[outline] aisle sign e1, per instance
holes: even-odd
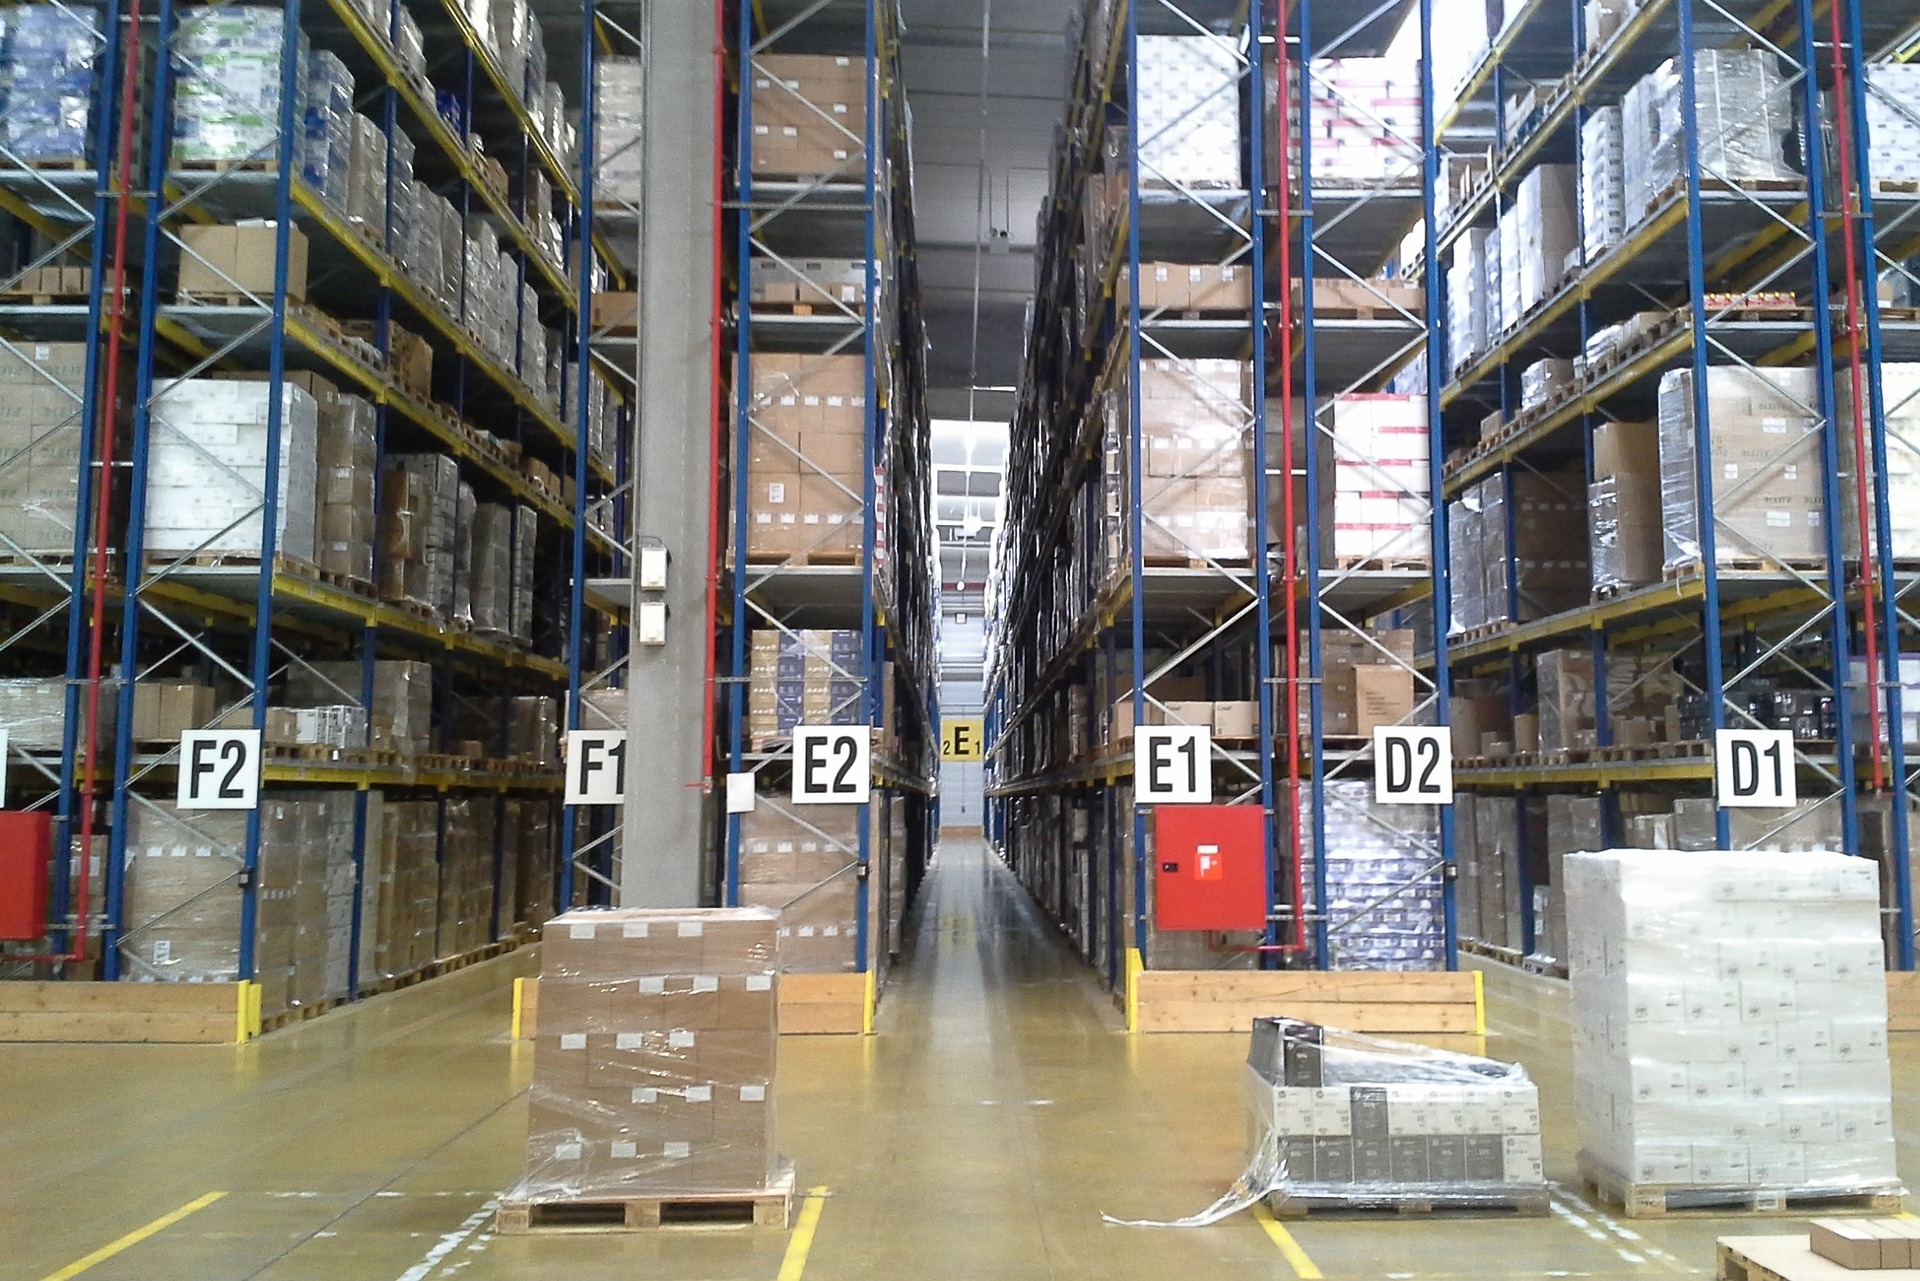
[[[610,806],[624,804],[627,736],[624,731],[596,730],[568,731],[564,800],[565,804],[575,806]]]
[[[176,805],[183,810],[256,810],[262,769],[261,730],[192,730],[181,734]]]
[[[792,804],[868,804],[871,796],[871,729],[867,726],[796,726],[793,731]]]
[[[1373,731],[1373,751],[1376,805],[1451,805],[1454,800],[1453,763],[1451,732],[1447,727],[1376,726]]]
[[[1791,731],[1740,729],[1720,729],[1715,735],[1715,770],[1717,802],[1721,808],[1787,808],[1798,804],[1793,738]]]
[[[1164,725],[1135,727],[1134,793],[1137,803],[1162,805],[1209,804],[1213,801],[1211,746],[1211,731],[1207,726]]]

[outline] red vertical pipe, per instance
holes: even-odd
[[[1298,577],[1294,483],[1293,359],[1294,351],[1291,233],[1291,65],[1287,55],[1283,0],[1276,0],[1276,177],[1279,238],[1281,384],[1283,548],[1283,581],[1285,585],[1285,742],[1287,746],[1287,818],[1294,898],[1293,940],[1289,952],[1303,952],[1310,947],[1305,912],[1305,875],[1299,807],[1300,777],[1298,602],[1295,587]]]

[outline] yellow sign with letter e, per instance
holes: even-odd
[[[942,723],[942,748],[941,757],[944,762],[971,762],[984,760],[984,720],[979,717],[945,718]]]

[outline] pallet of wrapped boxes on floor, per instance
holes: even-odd
[[[1903,1190],[1896,1170],[1879,902],[1875,868],[1839,853],[1700,852],[1679,863],[1664,851],[1615,850],[1566,858],[1578,1121],[1582,1178],[1631,1217],[1701,1206],[1751,1210],[1837,1206],[1895,1212]]]
[[[582,1223],[580,1213],[601,1213],[591,1224],[614,1229],[659,1227],[664,1207],[717,1194],[750,1201],[746,1222],[785,1226],[793,1174],[775,1156],[773,1092],[778,1041],[779,947],[776,915],[763,908],[692,911],[573,910],[545,925],[526,1175],[502,1200],[498,1230],[511,1233]]]
[[[858,944],[859,892],[861,880],[859,811],[852,807],[816,806],[790,808],[783,798],[761,795],[752,811],[740,816],[740,903],[778,911],[782,971],[798,975],[852,974],[859,969]],[[880,971],[902,929],[906,887],[903,872],[906,835],[902,807],[875,804],[869,808],[867,899],[868,968]]]
[[[1284,1018],[1256,1019],[1245,1079],[1253,1169],[1279,1181],[1267,1201],[1272,1212],[1284,1218],[1337,1209],[1455,1209],[1547,1214],[1548,1194],[1543,1168],[1538,1093],[1523,1067]]]

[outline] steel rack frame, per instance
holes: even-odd
[[[938,711],[933,682],[935,610],[924,327],[918,305],[907,110],[899,66],[899,17],[896,0],[784,0],[739,6],[731,46],[740,88],[731,146],[732,355],[731,564],[723,582],[731,599],[719,639],[725,696],[721,770],[772,787],[791,769],[791,743],[749,741],[746,717],[750,631],[772,630],[794,639],[804,627],[860,630],[861,672],[831,664],[837,674],[855,684],[853,721],[874,730],[874,801],[859,808],[854,842],[819,833],[848,859],[840,874],[856,878],[855,969],[867,975],[867,1027],[878,983],[896,939],[874,935],[872,895],[886,893],[888,869],[875,856],[876,817],[907,806],[909,888],[917,884],[933,848],[930,806],[938,755]],[[859,357],[863,367],[863,467],[853,486],[768,430],[759,417],[771,398],[755,393],[755,357],[770,353]],[[838,528],[827,524],[811,543],[772,562],[750,553],[749,475],[755,442],[778,442],[807,475],[827,478],[857,507],[858,552],[820,552]],[[826,174],[767,180],[754,174],[754,82],[760,78],[844,135],[848,157]],[[834,253],[866,264],[860,300],[850,304],[816,289],[818,314],[779,314],[753,301],[749,267],[757,257],[781,264]],[[764,66],[774,50],[840,54],[865,63],[865,124],[858,134]],[[722,822],[718,898],[725,905],[741,902],[742,817],[728,813]],[[881,752],[889,669],[895,671],[897,705],[912,712],[902,724],[897,756]],[[807,820],[767,791],[755,803]]]
[[[598,487],[615,481],[607,461],[588,456],[583,398],[572,421],[514,368],[541,337],[516,325],[513,362],[487,351],[457,320],[469,284],[463,275],[453,304],[431,297],[387,249],[395,230],[395,201],[382,198],[383,234],[364,234],[323,198],[301,169],[297,110],[301,41],[284,39],[279,56],[279,118],[270,139],[241,162],[194,169],[174,157],[173,101],[179,79],[193,70],[181,36],[224,6],[186,6],[163,0],[158,17],[159,56],[150,104],[139,355],[126,538],[128,581],[120,637],[121,683],[105,973],[120,978],[124,950],[138,933],[125,922],[124,860],[131,806],[150,804],[141,790],[172,775],[178,751],[148,752],[132,736],[133,679],[186,656],[224,673],[246,692],[228,712],[264,730],[269,682],[323,654],[361,661],[357,701],[370,708],[376,657],[430,657],[443,710],[450,707],[457,672],[490,675],[510,692],[550,693],[577,671],[577,648],[540,631],[532,644],[480,634],[332,580],[279,554],[276,544],[285,433],[280,395],[269,396],[265,477],[255,512],[263,529],[258,555],[147,555],[148,460],[161,421],[154,404],[163,368],[192,375],[261,366],[276,390],[296,368],[320,372],[375,404],[380,459],[405,449],[443,451],[486,497],[518,504],[572,534],[574,561],[613,552],[611,532],[589,528],[587,513]],[[583,253],[579,287],[538,240],[529,191],[535,170],[575,209],[581,191],[458,4],[420,2],[416,17],[459,52],[441,72],[447,116],[433,82],[403,64],[399,7],[376,14],[342,0],[297,0],[283,9],[283,25],[342,58],[363,87],[372,86],[388,153],[387,190],[394,185],[394,140],[403,128],[415,142],[420,179],[452,191],[465,218],[485,217],[511,248],[518,278],[539,291],[541,315],[560,318],[569,342],[586,354],[577,314],[592,259]],[[543,798],[558,789],[558,777],[538,766],[463,768],[451,760],[386,762],[371,757],[334,761],[269,758],[262,775],[267,785],[320,784],[355,790],[355,906],[346,997],[372,986],[358,971],[370,788],[394,788],[438,797],[443,845],[448,793]],[[235,287],[216,303],[174,300],[162,267],[190,250],[179,232],[184,223],[265,216],[276,228],[272,289]],[[373,344],[355,352],[323,311],[289,296],[291,229],[308,237],[318,298],[373,299]],[[252,980],[262,818],[255,810],[241,848],[210,841],[232,864],[241,899],[238,977]],[[432,337],[454,360],[442,364],[445,406],[387,367],[400,323]],[[514,142],[523,194],[516,200],[489,178],[480,155],[464,143],[466,129]],[[574,473],[574,493],[564,500],[520,471],[501,439]],[[497,812],[492,847],[491,939],[519,928],[500,914],[504,818]],[[579,574],[567,627],[577,634]]]
[[[1701,156],[1708,142],[1694,113],[1695,51],[1735,44],[1768,50],[1787,71],[1782,88],[1806,137],[1821,134],[1820,88],[1832,83],[1815,56],[1822,13],[1806,2],[1727,6],[1711,0],[1652,0],[1570,62],[1533,72],[1558,73],[1533,119],[1511,132],[1500,112],[1503,50],[1543,50],[1542,4],[1523,9],[1470,80],[1468,98],[1494,85],[1492,104],[1471,101],[1441,112],[1441,147],[1455,123],[1491,113],[1500,142],[1486,179],[1457,206],[1426,255],[1429,281],[1438,281],[1438,257],[1536,162],[1578,151],[1583,116],[1669,56],[1679,65],[1684,130],[1680,178],[1617,243],[1548,288],[1546,298],[1459,369],[1439,397],[1455,439],[1466,435],[1473,401],[1507,410],[1519,361],[1585,344],[1597,312],[1672,308],[1672,320],[1645,345],[1491,441],[1470,444],[1445,473],[1443,492],[1452,500],[1477,481],[1580,456],[1592,478],[1591,426],[1633,404],[1667,368],[1690,370],[1696,490],[1703,511],[1698,572],[1466,638],[1436,660],[1462,673],[1506,667],[1514,699],[1527,651],[1585,641],[1595,656],[1595,689],[1606,691],[1609,656],[1629,647],[1675,644],[1703,669],[1693,687],[1707,698],[1712,729],[1756,723],[1730,700],[1744,681],[1768,672],[1786,672],[1833,696],[1839,707],[1833,744],[1796,749],[1797,769],[1838,812],[1842,848],[1860,853],[1861,752],[1879,753],[1857,739],[1845,672],[1861,637],[1886,646],[1886,681],[1895,681],[1899,629],[1890,557],[1849,574],[1844,537],[1872,546],[1872,527],[1887,528],[1885,471],[1879,470],[1864,538],[1842,501],[1834,367],[1842,350],[1860,351],[1876,383],[1885,334],[1875,332],[1873,290],[1866,290],[1867,329],[1835,338],[1833,262],[1859,228],[1865,253],[1875,253],[1870,182],[1848,191],[1815,162],[1798,183],[1741,181],[1715,171]],[[1735,535],[1720,516],[1729,493],[1715,491],[1707,369],[1731,365],[1764,380],[1766,367],[1810,359],[1816,372],[1806,435],[1821,468],[1824,554],[1817,565],[1746,569],[1723,565],[1715,544]],[[1695,750],[1637,761],[1605,759],[1568,763],[1469,761],[1459,781],[1477,790],[1694,784],[1712,779],[1711,755]],[[1891,847],[1900,964],[1911,965],[1911,900],[1903,806],[1893,806]],[[1887,5],[1848,6],[1854,26],[1846,57],[1854,61],[1905,22]],[[1808,313],[1770,319],[1708,295],[1791,289],[1812,299]],[[1516,868],[1524,926],[1523,954],[1538,954],[1540,937],[1524,855]],[[1882,462],[1886,428],[1876,389],[1871,422],[1861,430]],[[1887,607],[1872,618],[1862,617],[1863,578],[1876,581]],[[1612,743],[1605,696],[1596,700],[1596,733],[1603,749]],[[1728,816],[1715,818],[1720,845],[1729,844]],[[1437,573],[1436,603],[1448,597],[1447,576]],[[1855,167],[1868,173],[1856,130]],[[1606,822],[1617,835],[1620,815],[1610,804]],[[1576,45],[1587,45],[1575,13]]]
[[[88,658],[96,635],[111,626],[110,560],[116,531],[100,522],[101,460],[113,456],[120,426],[105,402],[106,363],[129,327],[109,294],[115,252],[111,234],[120,204],[112,179],[121,158],[119,142],[124,40],[118,2],[40,6],[39,11],[73,27],[70,38],[86,51],[92,89],[80,155],[48,153],[44,126],[22,119],[21,84],[0,119],[0,210],[16,247],[0,274],[0,350],[72,401],[71,410],[0,460],[0,483],[16,478],[73,436],[75,448],[67,464],[73,469],[74,499],[70,528],[55,541],[30,539],[27,544],[0,532],[0,659],[12,674],[59,672],[65,686],[61,726],[52,743],[9,742],[0,769],[11,784],[10,808],[51,814],[54,850],[81,850],[81,868],[104,865],[105,832],[85,820],[102,777],[97,702],[112,695]],[[74,859],[57,856],[52,862],[45,947],[0,951],[0,967],[54,966],[63,975],[89,968],[89,943],[102,912],[97,894],[76,881]],[[86,352],[78,377],[62,377],[47,370],[35,348],[45,342],[82,343]],[[85,263],[90,279],[79,296],[45,288],[39,272],[75,259]]]

